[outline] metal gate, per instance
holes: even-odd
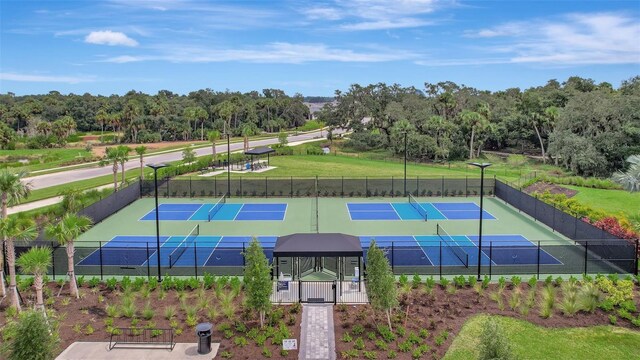
[[[336,303],[336,281],[299,281],[299,298],[301,303]]]

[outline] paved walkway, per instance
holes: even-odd
[[[196,360],[210,360],[215,358],[219,347],[219,343],[212,343],[212,352],[205,355],[201,355],[197,353],[197,345],[189,343],[177,343],[171,352],[165,348],[122,348],[118,347],[108,351],[109,342],[76,342],[72,344],[57,357],[56,360],[111,360],[115,359],[130,360]]]
[[[8,208],[8,213],[9,215],[21,212],[40,208],[56,204],[61,202],[63,198],[62,196],[53,197],[31,202],[13,206]],[[113,187],[113,184],[108,184],[97,187],[93,189],[88,189],[84,191],[86,192],[92,190],[101,190],[107,188]]]
[[[303,307],[299,360],[336,360],[335,343],[335,338],[333,316],[333,309],[332,305],[322,304],[305,304]]]

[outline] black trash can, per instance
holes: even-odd
[[[196,326],[196,334],[198,337],[198,350],[197,350],[199,354],[207,354],[211,352],[212,325],[211,323],[201,323]]]

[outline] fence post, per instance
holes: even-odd
[[[444,197],[444,176],[442,176],[441,179],[441,197]]]
[[[213,178],[214,197],[218,197],[217,186],[217,181],[215,175]]]
[[[391,197],[395,197],[394,190],[394,178],[392,175],[391,180],[391,195],[392,193]]]
[[[634,265],[634,275],[638,276],[638,253],[640,240],[638,239],[636,239],[635,244],[635,249],[634,260],[635,258]]]
[[[534,199],[537,201],[534,201],[534,215],[533,217],[535,222],[537,222],[537,218],[538,216],[537,211],[537,207],[538,201],[537,194],[534,193]]]
[[[552,231],[555,232],[556,224],[555,225],[556,214],[557,212],[555,207],[555,203],[552,203],[552,206],[554,210],[552,216]]]
[[[588,241],[585,241],[585,247],[584,264],[584,274],[587,274],[588,262]]]
[[[102,246],[102,242],[99,242],[99,248],[100,266],[100,274],[101,282],[103,279],[103,259]]]
[[[52,275],[54,282],[55,280],[55,249],[54,244],[55,243],[51,242],[52,254],[51,252],[52,262]]]
[[[465,176],[465,197],[468,197],[469,196],[468,185],[468,176]]]
[[[540,277],[540,257],[541,245],[540,241],[538,241],[537,258],[537,278],[539,281]]]
[[[192,178],[193,177],[189,176],[189,196],[190,198],[193,197],[192,184]]]
[[[416,176],[416,196],[420,196],[419,185],[419,176]]]
[[[298,302],[301,302],[302,298],[302,281],[299,273],[298,282]]]
[[[246,243],[242,242],[242,250],[243,266],[247,265],[246,264],[245,261],[245,255],[244,257],[245,251],[245,244]]]
[[[342,176],[341,179],[341,197],[344,197],[344,176]]]
[[[150,278],[150,259],[149,248],[149,244],[150,243],[146,242],[146,254],[147,262],[146,260],[147,266],[147,273],[148,281]]]
[[[392,273],[394,273],[395,275],[394,266],[394,242],[392,242],[391,247],[391,263]]]
[[[268,179],[267,181],[268,177],[266,175],[265,178],[265,198],[268,198]]]
[[[439,244],[439,276],[441,280],[442,278],[442,245],[442,241],[440,241]]]
[[[240,193],[239,197],[243,198],[242,183],[242,176],[240,176],[239,179],[239,189]]]
[[[338,281],[334,280],[332,285],[333,291],[334,305],[338,304],[337,303],[337,282]]]
[[[576,239],[577,237],[577,220],[578,222],[577,213],[575,217],[574,215],[574,234],[573,239]]]
[[[290,177],[290,197],[293,198],[293,177]]]
[[[197,243],[198,242],[194,241],[194,268],[195,278],[198,279],[198,273],[197,268],[198,264],[197,255]]]
[[[489,278],[491,281],[492,275],[492,248],[493,242],[490,242],[489,260]]]

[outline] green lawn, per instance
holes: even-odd
[[[271,157],[271,165],[276,167],[276,169],[261,173],[233,174],[232,176],[279,177],[301,177],[324,176],[338,177],[342,176],[349,177],[402,177],[404,172],[404,165],[400,158],[395,161],[376,160],[357,157],[356,156],[332,155],[300,155],[278,156]],[[418,176],[431,177],[438,177],[442,176],[454,178],[477,177],[481,174],[478,169],[463,162],[459,162],[448,164],[417,164],[410,161],[407,165],[407,176],[412,177]],[[514,181],[530,170],[509,169],[506,165],[496,164],[496,166],[486,172],[487,177],[497,176],[499,178]],[[227,176],[223,174],[218,176]]]
[[[558,329],[539,327],[528,322],[506,317],[493,316],[503,328],[503,332],[508,336],[513,350],[518,359],[592,359],[596,360],[637,359],[640,353],[640,332],[612,326],[604,326]],[[483,323],[488,319],[488,315],[478,315],[469,319],[453,342],[444,359],[449,360],[462,360],[477,359],[478,355],[479,336],[482,330]]]
[[[632,193],[622,190],[616,190],[596,189],[583,187],[563,185],[565,187],[578,191],[575,197],[576,200],[595,209],[599,209],[614,214],[624,213],[627,217],[636,216],[640,213],[640,193]]]
[[[8,150],[0,150],[0,158],[13,157],[38,161],[37,163],[29,164],[15,168],[16,169],[31,171],[41,170],[63,166],[67,163],[81,158],[91,157],[91,153],[84,149],[76,148],[71,149],[30,149]]]

